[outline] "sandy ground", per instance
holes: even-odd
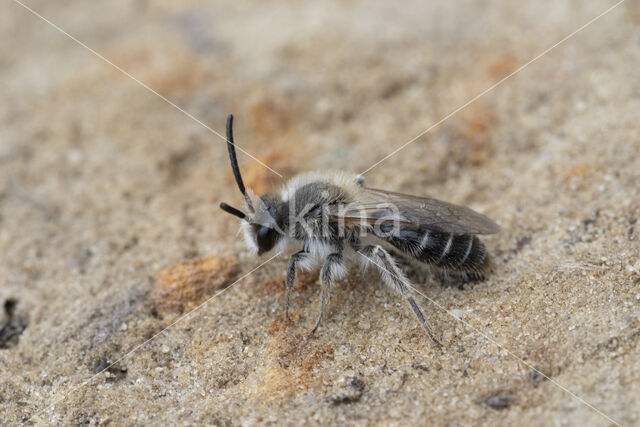
[[[293,296],[291,325],[283,321],[284,271],[288,260],[281,256],[229,287],[264,261],[251,256],[237,235],[238,220],[218,210],[220,200],[238,205],[241,199],[233,183],[223,140],[12,1],[0,3],[0,312],[0,423],[149,425],[158,424],[378,423],[579,425],[640,424],[640,260],[640,146],[638,116],[640,109],[640,5],[629,0],[364,175],[370,185],[438,198],[473,207],[499,222],[503,231],[484,240],[495,259],[495,272],[484,282],[458,289],[428,279],[415,284],[428,298],[419,301],[444,343],[441,349],[431,344],[406,306],[373,275],[352,275],[335,286],[323,325],[312,339],[308,335],[318,310],[319,287],[315,276],[305,275]],[[40,1],[26,4],[218,132],[223,132],[226,113],[235,112],[237,143],[286,177],[311,169],[341,169],[356,173],[365,169],[608,8],[614,1],[553,1],[518,3],[503,0],[440,2],[333,1],[309,3],[281,1],[219,2]],[[248,184],[258,192],[279,188],[284,181],[246,156],[240,157]],[[163,333],[165,327],[221,289],[227,290]]]

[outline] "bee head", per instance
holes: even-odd
[[[235,151],[232,128],[233,116],[229,115],[227,121],[227,144],[231,165],[238,188],[245,198],[246,212],[222,202],[219,207],[226,212],[241,218],[245,239],[249,247],[259,255],[269,251],[279,242],[284,234],[283,227],[282,202],[276,197],[270,194],[265,194],[260,197],[253,196],[248,193],[244,185],[240,172]]]

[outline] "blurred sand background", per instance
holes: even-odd
[[[366,174],[368,185],[438,198],[473,207],[499,222],[503,231],[485,239],[497,268],[487,281],[458,290],[428,278],[415,285],[442,308],[421,297],[420,304],[446,345],[434,348],[407,307],[373,275],[353,275],[336,285],[323,323],[314,338],[307,338],[318,310],[319,286],[313,274],[304,275],[293,295],[293,324],[283,322],[285,256],[275,259],[99,375],[93,375],[265,260],[252,258],[237,235],[238,220],[219,211],[218,202],[241,203],[229,167],[224,141],[12,1],[0,3],[0,346],[0,425],[18,423],[111,425],[301,423],[608,425],[612,422],[570,394],[575,394],[617,422],[629,426],[640,422],[640,260],[640,136],[640,3],[629,0]],[[236,143],[287,177],[306,170],[341,169],[359,173],[614,4],[610,1],[477,2],[373,1],[292,2],[38,1],[24,3],[223,135],[226,114],[236,114]],[[249,185],[258,192],[280,188],[283,180],[242,154],[239,160]],[[533,365],[566,390],[531,369]]]

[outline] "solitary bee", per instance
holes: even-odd
[[[372,265],[379,270],[382,280],[406,299],[429,336],[437,342],[413,297],[410,284],[390,252],[393,248],[405,256],[469,280],[482,280],[489,269],[489,257],[484,245],[475,235],[498,233],[499,226],[486,217],[466,207],[457,206],[431,198],[413,196],[366,187],[361,177],[342,173],[308,173],[296,176],[287,183],[281,193],[258,196],[246,191],[238,166],[232,132],[233,116],[229,115],[227,122],[227,144],[231,165],[237,185],[245,200],[245,208],[241,210],[224,203],[220,204],[221,209],[241,219],[246,245],[259,256],[277,247],[283,251],[291,242],[300,241],[302,248],[290,257],[286,278],[285,316],[289,319],[288,311],[290,292],[295,282],[297,266],[308,270],[321,265],[321,300],[320,311],[312,331],[316,331],[321,322],[330,287],[347,273],[346,262],[350,260],[363,266]]]

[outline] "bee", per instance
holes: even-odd
[[[320,267],[321,296],[319,313],[311,333],[315,332],[321,323],[326,302],[332,285],[348,273],[347,262],[374,267],[379,271],[382,281],[401,295],[409,304],[428,336],[438,343],[413,297],[412,287],[393,255],[392,251],[445,272],[453,273],[466,280],[482,280],[489,269],[490,259],[485,247],[476,235],[497,233],[501,228],[488,218],[466,207],[458,206],[431,198],[414,196],[366,187],[361,176],[342,173],[305,173],[292,178],[279,194],[271,193],[257,196],[245,188],[237,161],[233,136],[233,116],[229,115],[227,121],[227,146],[233,173],[238,187],[244,198],[244,209],[237,209],[223,202],[219,208],[241,219],[242,228],[247,247],[258,256],[277,248],[283,252],[292,242],[297,242],[299,250],[290,256],[286,276],[285,317],[289,320],[289,299],[298,268],[309,270]]]

